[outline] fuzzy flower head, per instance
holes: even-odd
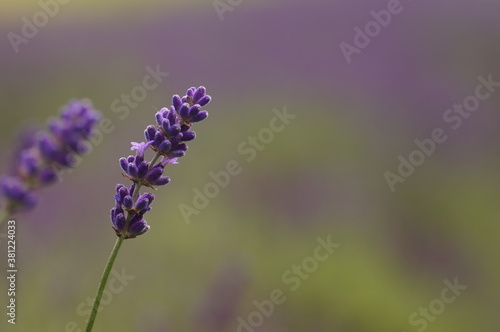
[[[58,118],[49,119],[47,131],[40,130],[31,132],[28,138],[22,144],[17,154],[17,158],[12,176],[5,178],[1,181],[2,193],[6,200],[10,211],[14,212],[22,209],[26,210],[32,208],[35,204],[33,190],[55,183],[59,180],[60,169],[75,167],[77,161],[76,154],[81,155],[88,152],[87,140],[91,137],[100,118],[100,113],[92,108],[89,102],[74,100],[63,108]],[[20,199],[20,192],[25,192],[25,199]]]
[[[191,130],[193,124],[204,120],[209,114],[201,108],[210,102],[211,97],[207,95],[204,87],[188,89],[186,95],[182,98],[177,95],[173,95],[172,104],[169,108],[163,108],[155,114],[156,124],[148,126],[145,131],[146,142],[132,142],[131,150],[136,154],[121,158],[119,162],[123,176],[133,182],[132,186],[128,188],[121,184],[116,187],[115,206],[111,211],[111,221],[116,234],[126,239],[133,238],[148,231],[150,227],[144,219],[144,214],[151,209],[150,205],[154,199],[153,194],[145,193],[141,195],[139,191],[143,186],[155,189],[170,182],[170,177],[163,175],[167,164],[178,164],[178,158],[183,157],[188,149],[187,142],[194,140],[196,136],[195,132]],[[146,160],[146,153],[150,149],[156,153],[155,157],[150,161]]]

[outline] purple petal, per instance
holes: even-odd
[[[194,103],[198,103],[199,100],[206,95],[206,88],[204,86],[200,86],[194,93],[193,97],[193,101]]]
[[[190,122],[194,123],[199,122],[207,118],[208,116],[208,112],[206,111],[201,111],[197,116],[190,121]]]
[[[131,142],[132,145],[131,150],[137,150],[136,155],[136,157],[141,157],[139,158],[143,159],[146,151],[149,147],[151,144],[151,142],[143,142],[139,143],[135,142]]]
[[[188,142],[186,141],[190,141],[194,139],[195,139],[196,135],[197,134],[193,131],[186,131],[182,133],[182,137],[181,141]]]
[[[182,103],[182,101],[179,95],[174,95],[172,101],[173,106],[172,104],[172,106],[177,110],[181,107]]]
[[[189,118],[193,118],[197,116],[201,110],[201,106],[197,104],[196,104],[191,107],[190,108],[188,114],[189,114]]]
[[[163,169],[160,167],[155,167],[149,172],[146,178],[147,181],[151,183],[155,181],[163,175]]]
[[[162,152],[166,153],[170,150],[171,146],[171,142],[168,140],[163,141],[160,145],[159,148]]]
[[[128,171],[127,173],[134,178],[136,178],[138,175],[138,170],[135,164],[131,163],[129,163],[128,166]]]
[[[161,165],[164,167],[169,164],[178,164],[177,159],[179,158],[172,158],[164,157],[161,162]]]
[[[158,112],[155,114],[155,118],[158,125],[161,125],[163,120],[163,118],[160,112]]]
[[[112,219],[112,222],[115,229],[121,232],[122,231],[123,231],[126,225],[126,221],[125,216],[121,213],[117,215],[116,215],[114,219]]]
[[[127,159],[123,158],[120,158],[119,163],[120,163],[120,167],[121,167],[123,171],[127,173],[128,171],[128,163]]]
[[[180,108],[179,110],[179,114],[181,117],[182,118],[188,118],[189,114],[189,105],[188,103],[184,103]]]
[[[208,104],[209,102],[210,104],[211,98],[209,95],[206,95],[204,96],[197,102],[200,106],[204,106]]]
[[[153,183],[153,185],[158,186],[160,186],[168,184],[170,182],[170,178],[168,177],[162,177],[160,178]]]
[[[145,131],[145,138],[149,141],[153,141],[155,138],[156,132],[156,128],[153,126],[151,125],[147,127]]]
[[[145,162],[144,162],[140,164],[138,168],[138,176],[136,176],[140,179],[144,178],[148,172],[149,167],[149,163]]]
[[[177,150],[169,152],[169,157],[174,158],[179,158],[184,156],[185,155],[185,151],[180,150]]]
[[[195,87],[192,87],[188,89],[186,93],[187,96],[192,98],[196,89]]]
[[[132,209],[132,208],[134,204],[133,200],[131,196],[127,195],[123,200],[123,204],[122,205],[127,209]]]
[[[181,143],[176,146],[176,150],[187,151],[188,149],[188,145],[185,143]]]
[[[138,211],[142,211],[148,208],[150,203],[148,198],[146,197],[140,197],[137,201],[136,206],[135,204],[135,209]]]
[[[150,228],[150,227],[145,220],[141,220],[132,224],[128,232],[131,234],[136,236],[141,235],[147,232]]]
[[[167,132],[169,136],[170,137],[174,137],[178,135],[180,133],[181,129],[178,125],[174,125],[170,127],[169,127]]]

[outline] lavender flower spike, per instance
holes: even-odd
[[[150,227],[143,218],[145,213],[151,209],[150,205],[154,198],[152,194],[147,194],[140,195],[139,191],[142,186],[154,189],[159,186],[167,185],[170,181],[170,177],[164,175],[164,169],[169,164],[178,164],[177,159],[185,155],[188,149],[187,142],[195,139],[196,135],[191,129],[192,125],[208,117],[208,112],[200,109],[211,101],[211,97],[207,95],[205,87],[193,88],[188,89],[184,98],[174,94],[170,108],[163,108],[155,114],[156,124],[148,126],[145,131],[146,142],[132,142],[131,150],[135,150],[135,156],[131,155],[127,157],[120,158],[119,162],[123,176],[133,182],[132,186],[128,188],[120,184],[116,187],[115,206],[111,211],[111,219],[113,228],[118,236],[125,239],[132,238],[145,233]],[[145,154],[150,149],[157,153],[152,161],[145,161]]]
[[[178,159],[184,155],[188,148],[186,142],[193,140],[196,135],[191,129],[192,124],[204,120],[208,115],[207,111],[202,111],[201,107],[209,103],[211,99],[203,86],[198,88],[190,88],[185,96],[181,98],[177,95],[173,97],[173,105],[169,108],[164,108],[156,113],[156,124],[148,126],[145,132],[146,142],[132,142],[131,150],[135,151],[135,156],[131,155],[125,158],[120,158],[119,162],[123,176],[132,182],[130,187],[120,184],[116,186],[114,199],[116,204],[111,210],[111,216],[112,227],[118,237],[116,241],[103,273],[85,331],[91,332],[95,321],[106,284],[121,246],[126,239],[134,238],[147,232],[150,228],[144,217],[147,212],[151,210],[151,205],[155,198],[154,194],[148,193],[140,194],[140,190],[143,186],[155,189],[170,182],[170,178],[164,175],[164,169],[169,164],[176,164]],[[151,161],[145,161],[145,154],[150,149],[156,153]]]
[[[100,113],[92,108],[90,104],[83,101],[73,100],[62,109],[60,116],[49,120],[48,125],[48,131],[40,131],[32,133],[17,153],[17,158],[12,175],[4,177],[0,180],[0,189],[6,201],[6,208],[11,214],[21,210],[27,210],[33,208],[36,203],[36,197],[33,191],[42,187],[55,183],[59,178],[60,169],[75,167],[77,161],[75,154],[85,154],[88,150],[86,142],[93,134],[96,125],[100,118]]]

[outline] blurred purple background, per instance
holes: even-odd
[[[443,118],[446,111],[476,92],[480,76],[500,82],[500,49],[498,45],[500,3],[493,1],[331,1],[244,1],[232,7],[220,17],[211,1],[70,2],[61,6],[27,43],[19,44],[17,54],[10,41],[14,33],[22,37],[23,16],[30,20],[43,9],[37,1],[7,1],[0,12],[1,41],[0,54],[1,137],[0,146],[6,171],[16,134],[27,123],[42,125],[70,99],[87,97],[115,126],[72,173],[65,174],[63,183],[40,191],[42,201],[35,211],[18,216],[19,315],[16,327],[0,321],[1,330],[36,331],[71,331],[72,321],[83,330],[87,297],[92,297],[115,236],[108,217],[116,182],[123,182],[117,159],[130,153],[130,142],[141,140],[144,127],[153,122],[156,109],[170,105],[171,94],[182,94],[190,86],[205,85],[214,101],[207,108],[211,117],[196,129],[199,136],[181,162],[167,171],[173,182],[157,192],[157,200],[149,216],[150,233],[125,244],[115,269],[136,277],[110,300],[98,317],[94,331],[245,331],[240,322],[259,310],[254,303],[269,300],[272,290],[282,289],[286,299],[252,331],[497,331],[500,327],[498,316],[500,271],[496,259],[500,247],[497,202],[500,197],[498,170],[500,91],[494,91],[455,131]],[[213,181],[208,173],[222,171],[230,160],[237,160],[244,170],[187,224],[179,210],[180,204],[192,204],[194,191]],[[398,173],[399,159],[418,149],[413,141],[428,139],[435,128],[442,128],[449,137],[392,192],[383,173]],[[285,109],[295,116],[250,163],[237,147],[269,126],[273,111]],[[348,63],[340,47],[343,42],[355,46],[355,27],[362,29],[389,5],[400,10]],[[300,287],[293,291],[283,276],[313,256],[319,239],[329,237],[341,246],[300,281]],[[143,82],[148,67],[170,73],[122,120],[114,105],[125,105],[121,98]],[[455,280],[468,287],[449,304],[441,298],[446,282]],[[429,307],[430,320],[418,310]],[[7,303],[6,292],[0,290],[0,301]],[[0,252],[6,252],[6,242],[2,239]]]

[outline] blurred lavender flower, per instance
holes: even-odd
[[[36,205],[37,200],[35,195],[25,185],[19,178],[15,177],[4,177],[0,183],[0,185],[2,192],[9,201],[14,202],[26,208],[31,208]]]
[[[93,135],[95,126],[100,118],[100,113],[92,108],[91,104],[84,101],[73,100],[63,108],[59,117],[50,119],[48,123],[49,131],[32,131],[24,139],[16,156],[17,160],[14,168],[13,175],[3,177],[0,181],[1,192],[6,199],[6,208],[10,214],[22,210],[32,209],[36,204],[36,196],[32,191],[56,182],[59,178],[59,173],[61,169],[74,167],[77,161],[75,154],[84,154],[89,151],[85,141]]]
[[[115,201],[116,205],[111,211],[111,219],[113,227],[117,235],[125,239],[132,238],[145,233],[150,227],[144,219],[144,214],[151,209],[150,205],[155,195],[147,193],[140,195],[139,191],[142,186],[153,188],[168,184],[170,180],[169,176],[164,176],[164,170],[167,164],[178,164],[177,159],[185,155],[188,148],[186,142],[193,140],[196,136],[195,132],[191,130],[192,124],[204,120],[208,115],[207,111],[200,109],[211,101],[211,97],[207,95],[205,87],[196,88],[189,88],[184,98],[174,94],[171,108],[163,108],[156,113],[156,125],[151,125],[146,128],[145,133],[146,142],[132,142],[131,150],[135,150],[135,156],[130,155],[126,158],[120,158],[119,163],[124,177],[132,181],[133,185],[129,188],[119,184],[116,189]],[[157,153],[151,161],[145,161],[145,153],[150,148]]]

